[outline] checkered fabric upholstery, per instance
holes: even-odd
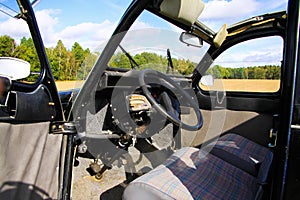
[[[136,199],[150,200],[155,199],[210,199],[228,199],[232,200],[237,199],[254,199],[258,188],[257,179],[246,172],[205,151],[194,148],[183,148],[174,154],[164,163],[148,173],[140,177],[128,185],[123,195],[123,200]]]
[[[266,182],[267,177],[270,166],[272,162],[273,157],[273,153],[267,148],[257,144],[250,140],[246,138],[236,134],[226,134],[218,139],[217,143],[211,145],[214,145],[211,153],[218,157],[247,172],[254,176],[258,177],[260,182]]]

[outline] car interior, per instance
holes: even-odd
[[[273,158],[271,135],[276,133],[277,120],[279,109],[279,85],[274,92],[231,91],[226,88],[208,89],[210,84],[205,85],[206,72],[218,56],[231,47],[244,41],[274,36],[280,38],[284,36],[284,12],[280,12],[261,16],[262,21],[258,22],[259,18],[253,18],[227,28],[225,23],[217,33],[207,34],[204,42],[211,45],[194,70],[192,76],[184,76],[174,73],[164,74],[172,69],[172,61],[168,63],[168,69],[148,66],[140,66],[127,51],[135,43],[143,43],[137,39],[140,33],[134,30],[112,36],[121,41],[114,55],[118,56],[120,52],[126,55],[132,69],[121,69],[122,62],[114,64],[112,58],[108,63],[109,67],[103,72],[100,80],[94,80],[93,89],[84,88],[80,91],[86,99],[76,100],[82,103],[78,109],[76,102],[73,108],[73,117],[79,119],[76,157],[95,158],[95,163],[90,164],[90,173],[101,179],[104,171],[113,167],[113,163],[118,163],[120,158],[132,157],[131,147],[138,149],[140,157],[136,163],[126,160],[125,170],[129,176],[128,180],[134,179],[124,190],[123,199],[256,199],[267,198],[270,193],[270,177]],[[192,43],[184,38],[199,39],[195,35],[204,34],[208,29],[197,20],[204,7],[204,3],[197,0],[188,1],[164,1],[160,4],[149,4],[146,10],[186,30],[193,30],[180,35],[181,39],[188,44],[203,46],[203,39]],[[143,32],[145,41],[147,37],[155,40]],[[277,49],[282,54],[283,49]],[[92,80],[98,77],[88,77]],[[195,5],[191,11],[191,4]]]
[[[19,0],[21,13],[17,16],[27,22],[42,66],[36,82],[30,84],[24,80],[30,73],[30,63],[17,59],[0,57],[0,66],[20,65],[18,73],[0,71],[0,129],[6,133],[0,134],[0,144],[3,148],[0,165],[0,179],[2,183],[0,190],[0,199],[56,199],[76,199],[76,195],[87,198],[93,195],[101,199],[145,199],[284,199],[275,195],[280,193],[280,178],[287,176],[276,173],[286,168],[288,149],[282,141],[284,120],[285,98],[286,82],[292,76],[286,64],[289,40],[287,30],[289,28],[287,10],[254,16],[231,25],[224,24],[211,28],[200,21],[206,5],[202,0],[134,0],[128,7],[108,42],[94,53],[98,57],[91,67],[85,62],[77,72],[85,75],[83,87],[58,93],[30,2]],[[300,175],[294,171],[295,185],[299,184]],[[297,155],[293,166],[299,166]],[[298,192],[294,197],[291,191],[288,196],[297,199]],[[106,190],[99,194],[99,185]],[[119,181],[120,173],[126,177]]]

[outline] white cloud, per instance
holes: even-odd
[[[57,24],[58,26],[59,21],[58,17],[55,16],[60,14],[60,10],[46,9],[45,10],[37,11],[36,14],[37,22],[39,26],[40,31],[45,44],[48,48],[48,45],[52,46],[56,44],[57,40],[56,34],[54,28]]]
[[[1,23],[0,24],[0,35],[8,35],[13,38],[16,39],[17,44],[21,38],[25,36],[25,37],[29,37],[29,30],[27,24],[22,20],[18,20],[14,18],[9,18],[9,19]]]
[[[38,24],[44,43],[45,47],[55,47],[58,40],[62,40],[65,46],[70,49],[75,42],[77,42],[84,48],[89,48],[92,50],[104,42],[108,40],[114,29],[117,23],[113,23],[108,20],[98,23],[85,22],[71,26],[66,26],[61,30],[57,30],[61,25],[59,19],[60,10],[46,9],[35,12]],[[0,21],[0,35],[8,35],[14,38],[18,44],[22,37],[30,37],[30,33],[27,25],[25,21],[20,19],[18,20],[11,18],[6,17],[6,20]],[[139,27],[144,27],[147,25],[143,23],[139,23]]]
[[[56,38],[55,37],[55,33],[53,27],[57,24],[58,20],[58,19],[51,16],[51,15],[56,14],[59,12],[56,10],[41,10],[43,11],[38,11],[36,12],[36,16],[40,29],[42,35],[46,44],[53,44]],[[31,37],[30,34],[29,29],[25,21],[21,19],[9,18],[6,17],[6,20],[0,22],[0,35],[8,35],[14,38],[18,44],[22,37]]]
[[[152,28],[154,28],[152,26],[144,22],[137,20],[139,21],[137,21],[132,25],[131,30],[143,29]]]
[[[238,16],[246,16],[254,12],[257,8],[259,4],[257,1],[253,0],[233,0],[229,1],[223,0],[213,0],[206,3],[205,8],[203,12],[200,17],[200,19],[207,20],[207,19],[214,20],[230,18],[234,18]]]
[[[55,46],[58,40],[62,40],[65,46],[70,49],[75,42],[77,42],[84,48],[90,48],[92,51],[97,49],[105,43],[109,39],[118,23],[105,20],[99,23],[85,22],[65,27],[59,31],[55,31],[55,26],[59,25],[59,18],[55,16],[59,14],[59,10],[43,10],[37,12],[37,18],[44,42],[46,47]],[[136,21],[131,29],[143,29],[151,27],[151,26],[144,22]]]
[[[220,55],[216,60],[214,64],[218,64],[225,67],[234,67],[251,66],[255,66],[271,64],[278,65],[281,63],[283,50],[283,40],[279,37],[268,37],[264,38],[256,39],[241,43],[229,49]]]
[[[229,25],[254,16],[267,13],[279,11],[286,9],[287,0],[276,0],[278,1],[270,0],[263,0],[265,1],[257,0],[210,0],[205,4],[205,8],[202,14],[200,15],[199,20],[217,32],[221,26],[225,23]]]
[[[63,43],[69,50],[76,41],[84,48],[89,48],[93,51],[98,47],[103,45],[109,38],[112,35],[113,31],[117,25],[117,22],[112,22],[108,20],[105,20],[99,23],[85,22],[69,26],[64,27],[60,30],[57,29],[63,25],[60,22],[59,17],[61,12],[60,10],[48,9],[43,9],[45,10],[36,11],[36,16],[39,27],[44,43],[46,47],[55,47],[58,40],[62,40]],[[0,21],[0,35],[6,34],[12,37],[19,43],[19,40],[23,37],[31,37],[26,23],[22,20],[17,20],[9,17],[6,21]],[[138,21],[133,24],[132,30],[150,28],[151,26],[146,23]]]
[[[92,50],[109,38],[110,34],[111,34],[114,27],[114,24],[107,20],[101,23],[85,22],[70,26],[65,26],[62,30],[56,31],[56,26],[60,26],[59,18],[57,17],[60,13],[59,10],[41,10],[43,11],[38,11],[36,15],[40,30],[46,47],[54,47],[58,40],[63,40],[62,41],[67,48],[71,49],[72,45],[77,42],[84,48],[89,48]]]
[[[268,12],[280,11],[281,10],[286,9],[287,0],[276,0],[278,1],[270,0],[261,1],[257,0],[210,0],[212,1],[208,1],[205,5],[205,8],[203,12],[200,16],[200,19],[207,20],[231,19],[243,17],[250,17],[251,15],[255,15],[259,13],[262,14]]]
[[[88,22],[82,23],[72,26],[68,26],[61,31],[62,32],[57,33],[57,37],[63,41],[66,46],[70,48],[74,43],[75,42],[77,42],[85,48],[89,48],[92,50],[103,43],[104,42],[110,37],[115,26],[114,23],[113,23],[108,20],[103,21],[105,22],[99,23],[94,23]]]

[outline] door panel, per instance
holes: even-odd
[[[28,200],[53,199],[57,199],[59,183],[59,169],[62,135],[52,135],[48,134],[49,126],[49,122],[44,122],[42,123],[23,124],[19,125],[4,123],[0,123],[0,128],[1,132],[0,137],[0,144],[1,148],[0,155],[0,178],[1,182],[0,193],[0,199],[21,199]]]
[[[227,133],[235,133],[239,134],[256,142],[262,145],[267,146],[269,141],[269,132],[272,127],[272,123],[273,119],[272,115],[268,114],[261,114],[254,112],[249,112],[233,111],[226,109],[221,110],[216,110],[212,111],[208,110],[201,110],[203,117],[204,122],[203,126],[199,131],[195,132],[190,131],[182,130],[182,142],[183,146],[187,146],[191,145],[194,146],[198,146],[208,141],[213,139],[217,139],[221,135]]]
[[[26,0],[14,1],[16,7],[15,14],[20,13],[20,19],[14,18],[14,20],[8,19],[11,26],[18,27],[22,29],[23,37],[18,45],[13,38],[9,38],[11,43],[15,44],[14,54],[6,52],[3,56],[10,57],[1,60],[11,60],[7,63],[1,62],[0,68],[8,73],[1,73],[0,80],[0,170],[0,199],[20,199],[29,200],[52,199],[58,199],[59,189],[61,181],[59,177],[62,174],[59,168],[63,165],[61,158],[62,135],[57,135],[49,134],[50,126],[50,122],[57,121],[64,121],[62,110],[59,97],[46,53],[33,10],[29,1]],[[19,74],[21,70],[16,66],[12,60],[17,60],[21,63],[26,63],[30,72],[22,74],[25,76],[11,76]],[[9,80],[6,85],[1,80]],[[20,27],[20,20],[24,26]],[[7,8],[12,5],[7,4]],[[7,3],[6,0],[3,5]]]

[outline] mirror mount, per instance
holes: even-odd
[[[201,48],[203,45],[203,39],[201,38],[197,35],[187,32],[183,32],[182,34],[181,32],[180,38],[179,38],[181,42],[182,42],[188,45],[189,46],[191,46]]]

